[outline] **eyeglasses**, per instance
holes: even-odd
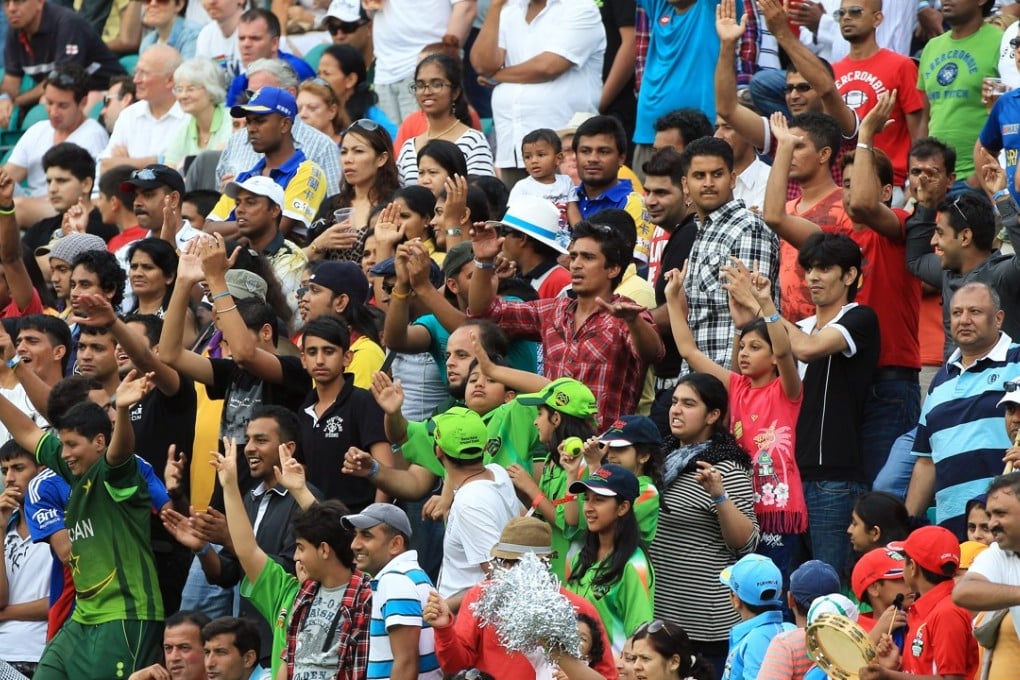
[[[789,94],[795,91],[801,93],[805,93],[813,89],[810,83],[803,82],[801,83],[796,83],[786,84],[784,88],[785,93]]]
[[[865,11],[863,7],[859,6],[851,6],[853,7],[835,9],[832,14],[835,21],[840,21],[843,17],[848,16],[852,18],[860,18]]]
[[[367,118],[363,118],[355,121],[344,130],[342,136],[352,131],[356,127],[368,132],[375,132],[381,128],[380,124],[373,120]]]
[[[205,89],[200,86],[196,85],[188,85],[186,86],[174,86],[172,90],[173,94],[177,95],[186,94],[192,94],[199,91]]]
[[[422,81],[417,81],[409,84],[409,91],[413,93],[424,92],[441,92],[444,88],[453,86],[451,82],[436,79],[428,82]]]
[[[327,21],[326,27],[328,32],[332,35],[336,35],[337,33],[350,34],[355,32],[363,26],[367,24],[368,20],[363,19],[355,22],[349,22],[336,20],[334,21]]]

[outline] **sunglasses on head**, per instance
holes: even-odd
[[[812,90],[812,85],[805,82],[801,83],[785,84],[784,91],[789,94],[795,91],[801,93],[805,93]]]
[[[1020,391],[1020,380],[1006,382],[1003,386],[1005,392],[1010,393]]]
[[[375,121],[367,118],[363,118],[355,121],[343,131],[342,135],[345,135],[355,129],[356,127],[364,131],[371,132],[379,131],[381,125]]]

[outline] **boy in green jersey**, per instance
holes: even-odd
[[[96,679],[123,678],[155,661],[161,639],[164,612],[151,547],[150,518],[152,511],[147,482],[139,471],[138,460],[132,453],[134,441],[129,412],[152,388],[152,375],[132,371],[116,390],[114,401],[118,412],[114,425],[104,409],[90,401],[75,405],[61,417],[58,436],[42,431],[5,398],[0,397],[0,419],[23,449],[34,451],[37,459],[66,480],[73,487],[64,518],[71,542],[69,564],[76,589],[76,606],[71,619],[47,646],[34,677],[46,680],[62,678]]]

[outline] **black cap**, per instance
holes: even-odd
[[[134,170],[131,174],[130,178],[121,184],[121,190],[127,192],[139,189],[147,190],[162,187],[166,187],[183,195],[186,191],[184,181],[180,174],[175,170],[165,165],[159,164],[151,164],[140,169]]]

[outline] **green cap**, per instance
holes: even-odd
[[[571,378],[559,378],[549,383],[543,391],[518,396],[517,401],[523,405],[534,406],[544,405],[561,413],[581,418],[589,418],[597,414],[597,406],[595,398],[592,392],[586,385],[579,381]]]
[[[447,456],[461,460],[470,460],[482,457],[489,437],[486,425],[479,414],[464,407],[452,407],[447,411],[433,417],[435,442]]]

